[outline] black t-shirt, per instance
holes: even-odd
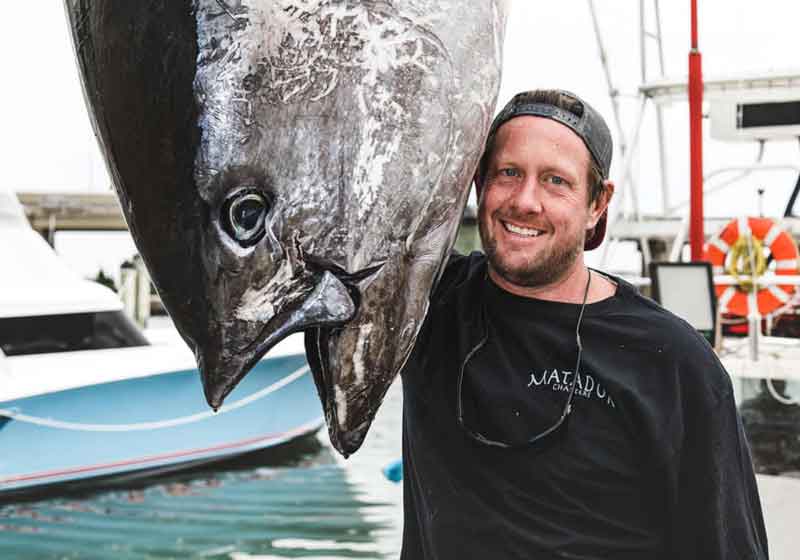
[[[581,306],[520,297],[506,292],[486,278],[482,291],[488,335],[487,341],[472,357],[465,368],[462,386],[465,425],[490,439],[521,445],[555,424],[563,413],[574,384],[573,409],[581,408],[580,418],[587,421],[585,429],[601,431],[595,435],[604,441],[609,438],[616,440],[614,445],[629,445],[618,416],[614,412],[616,405],[602,379],[584,367],[575,375],[578,350],[576,332]],[[614,303],[612,299],[587,305],[581,323],[582,340],[589,345],[591,352],[604,345],[604,333],[597,330],[599,323],[592,319]],[[575,429],[582,433],[584,426]]]
[[[766,558],[766,541],[754,479],[727,376],[706,344],[690,327],[640,295],[620,279],[615,296],[587,306],[580,328],[583,350],[578,378],[574,372],[577,353],[575,330],[580,306],[517,297],[498,288],[486,276],[485,258],[476,254],[452,260],[438,289],[416,347],[403,373],[405,509],[403,559],[517,558],[550,559]],[[478,442],[467,429],[494,440],[522,443],[554,423],[563,410],[570,381],[577,383],[572,412],[558,431],[535,443],[507,449]],[[458,423],[460,409],[465,428]]]

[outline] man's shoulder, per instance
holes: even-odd
[[[479,251],[474,251],[468,255],[452,252],[447,262],[431,299],[433,303],[442,303],[454,297],[461,291],[475,285],[486,273],[486,255]]]
[[[695,347],[704,340],[692,326],[683,319],[663,307],[652,299],[643,295],[632,285],[624,279],[611,275],[606,275],[618,284],[618,292],[622,303],[615,312],[628,318],[634,324],[649,333],[660,336],[676,345],[686,345],[690,347]]]
[[[732,390],[730,379],[714,350],[700,333],[686,321],[663,307],[653,300],[641,294],[632,286],[623,280],[613,278],[624,283],[621,288],[626,291],[625,303],[620,312],[628,319],[632,332],[639,332],[636,336],[656,347],[663,348],[664,358],[673,364],[681,384],[690,390],[704,392],[709,400],[715,401]]]

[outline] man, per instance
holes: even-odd
[[[483,558],[544,559],[767,559],[765,533],[753,471],[728,376],[710,347],[690,326],[642,296],[623,280],[586,268],[583,251],[597,247],[604,236],[606,211],[615,186],[608,180],[612,149],[610,132],[600,114],[571,93],[547,90],[518,94],[494,120],[476,179],[481,240],[486,253],[452,257],[431,300],[429,315],[403,374],[405,513],[402,560]]]

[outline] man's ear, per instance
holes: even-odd
[[[605,180],[603,183],[603,189],[592,203],[590,210],[590,221],[587,228],[588,229],[594,228],[601,217],[607,210],[615,190],[615,186],[612,180]]]

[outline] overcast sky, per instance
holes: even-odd
[[[0,188],[20,190],[107,190],[108,181],[89,126],[69,39],[63,4],[58,0],[38,0],[5,4],[0,31],[3,85],[0,89],[0,152],[3,170]],[[590,17],[588,0],[512,0],[505,47],[504,76],[499,97],[503,104],[514,92],[539,87],[562,87],[583,95],[611,120],[611,107]],[[700,0],[700,42],[706,77],[773,70],[800,70],[800,33],[796,30],[800,16],[800,3],[795,0]],[[623,120],[626,131],[633,123],[636,89],[640,80],[638,40],[639,0],[595,0],[615,84],[623,93]],[[795,179],[791,173],[751,178],[736,187],[736,197],[729,191],[707,201],[708,213],[731,214],[752,212],[756,205],[756,187],[766,186],[766,212],[780,213]],[[661,0],[667,76],[686,77],[689,42],[689,0]],[[674,202],[688,197],[688,120],[686,103],[677,103],[667,110],[670,196]],[[641,200],[644,211],[659,209],[660,200],[652,118],[644,125],[641,157],[637,159],[636,176],[643,185]],[[727,164],[748,162],[755,158],[756,148],[753,144],[733,145],[710,141],[706,147],[705,171]],[[768,146],[764,161],[800,163],[800,151],[795,143],[785,142]],[[619,157],[611,173],[619,180]]]

